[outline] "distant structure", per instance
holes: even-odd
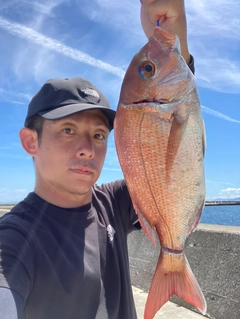
[[[206,206],[210,206],[210,205],[214,206],[221,205],[240,205],[240,201],[236,201],[232,200],[234,201],[206,201],[205,204]]]

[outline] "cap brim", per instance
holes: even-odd
[[[71,105],[67,105],[56,108],[50,111],[45,111],[37,113],[42,117],[48,120],[55,120],[63,118],[78,112],[85,111],[85,110],[98,109],[102,111],[104,113],[108,120],[110,125],[110,130],[113,129],[113,124],[116,112],[116,111],[106,107],[92,104],[69,104]]]

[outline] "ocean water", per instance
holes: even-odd
[[[201,216],[200,223],[209,224],[225,225],[234,226],[240,226],[240,205],[222,205],[214,206],[208,205],[210,206],[205,206]]]
[[[209,224],[225,225],[232,226],[240,226],[240,205],[217,205],[219,206],[207,205],[209,206],[205,206],[201,216],[200,223]],[[0,211],[0,216],[4,214]]]

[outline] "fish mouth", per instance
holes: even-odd
[[[132,107],[142,106],[143,107],[150,107],[162,109],[168,109],[174,102],[173,100],[169,101],[171,100],[162,99],[158,100],[151,100],[143,99],[145,100],[136,101],[131,104]]]
[[[172,100],[162,99],[158,100],[150,99],[142,99],[144,100],[135,101],[125,104],[126,103],[121,103],[122,107],[127,108],[140,108],[149,107],[154,109],[163,110],[167,110],[172,107],[172,105],[178,100]]]
[[[166,99],[156,100],[151,100],[143,99],[145,100],[136,101],[131,104],[137,105],[148,104],[158,104],[162,105],[165,104],[169,104],[173,102]]]

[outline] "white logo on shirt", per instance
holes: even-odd
[[[110,244],[111,242],[112,244],[114,237],[115,231],[113,227],[109,224],[107,227],[107,232]]]

